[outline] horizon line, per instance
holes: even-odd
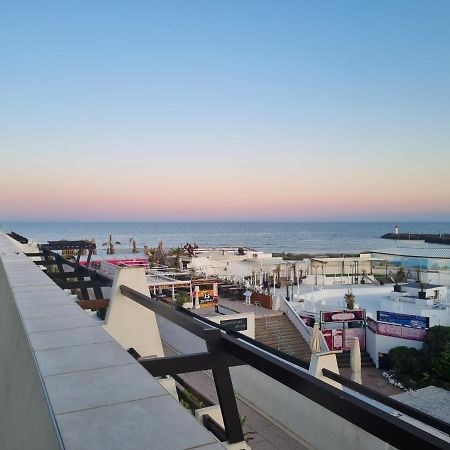
[[[8,219],[0,221],[0,227],[2,227],[2,222],[6,224],[11,223],[318,223],[346,223],[350,222],[371,223],[403,223],[407,222],[424,223],[450,223],[450,218],[439,218],[417,219],[413,218],[391,219],[360,219],[354,218],[332,219],[278,219],[242,219],[238,220],[234,219],[192,219],[188,220],[184,219],[166,219],[146,220],[140,219],[136,220],[114,219],[90,220],[81,220],[35,219]]]

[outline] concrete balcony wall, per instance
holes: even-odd
[[[7,450],[104,450],[187,449],[218,450],[224,447],[203,427],[123,348],[102,328],[103,323],[84,311],[28,258],[18,248],[6,235],[0,232],[0,450]]]
[[[279,424],[298,437],[299,441],[317,450],[328,450],[332,448],[351,450],[386,450],[394,448],[339,416],[250,366],[231,367],[232,380],[234,388],[241,398],[274,422]]]

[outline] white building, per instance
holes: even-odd
[[[379,353],[387,353],[392,347],[403,346],[418,348],[422,347],[422,340],[427,328],[439,325],[450,326],[450,304],[447,298],[447,287],[425,284],[412,283],[400,285],[401,292],[395,292],[392,285],[384,286],[352,286],[352,291],[355,296],[355,309],[366,309],[367,324],[365,335],[366,349],[378,367]],[[300,294],[295,301],[290,303],[298,315],[314,316],[316,321],[320,321],[320,313],[328,311],[342,311],[347,310],[344,295],[348,292],[348,288],[335,288],[331,287]],[[425,298],[419,298],[419,292],[424,292]],[[345,326],[343,339],[345,340]]]
[[[374,257],[369,254],[361,254],[357,256],[327,257],[316,257],[304,260],[307,265],[306,273],[308,274],[304,281],[305,284],[320,285],[318,286],[335,285],[376,283],[374,275],[380,272],[376,268],[380,266],[382,259]]]
[[[280,257],[273,257],[271,253],[262,252],[249,249],[239,252],[237,248],[213,248],[209,249],[198,249],[195,256],[183,256],[181,260],[183,268],[190,269],[208,276],[217,276],[237,281],[241,281],[245,277],[252,277],[252,284],[257,285],[261,285],[264,279],[271,276],[275,273],[280,272],[281,276],[286,276],[288,264]]]

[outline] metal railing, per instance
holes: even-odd
[[[281,333],[275,323],[271,322],[267,313],[264,313],[263,316],[265,319],[265,325],[266,331],[269,327],[270,329],[277,339],[277,349],[287,354],[292,356],[294,355],[294,351],[285,337]],[[258,310],[265,310],[258,301],[253,302],[255,309],[255,320],[256,318]]]
[[[165,306],[130,288],[122,285],[120,289],[122,294],[148,309],[205,340],[207,352],[174,357],[154,358],[140,358],[139,362],[154,376],[167,375],[212,369],[226,430],[227,438],[230,443],[235,443],[243,440],[242,428],[240,424],[234,392],[228,367],[247,364],[258,370],[298,393],[396,448],[444,449],[448,449],[448,441],[436,433],[440,432],[449,433],[449,425],[412,408],[406,414],[440,431],[433,432],[411,423],[369,402],[350,392],[339,389],[313,376],[290,360],[289,356],[263,347],[255,341],[239,333],[221,327],[184,309],[180,310]],[[406,411],[404,404],[383,396],[377,400],[385,404],[389,401],[389,406],[397,411]],[[372,398],[373,392],[364,387],[366,396]],[[363,387],[349,386],[357,392]]]
[[[257,313],[258,310],[262,310],[263,308],[258,301],[257,301],[253,302],[253,303],[255,307],[255,319],[257,315]]]
[[[277,324],[270,320],[268,313],[265,316],[265,326],[267,331],[268,327],[275,335],[277,339],[277,349],[286,353],[290,355],[294,355],[294,351],[292,347],[286,338],[281,332],[278,327]]]

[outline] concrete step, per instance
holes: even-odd
[[[350,367],[350,352],[348,351],[344,351],[344,352],[336,354],[337,364],[338,362],[338,367]],[[364,367],[375,367],[375,365],[369,354],[365,351],[361,351],[361,366]]]
[[[279,316],[271,317],[266,321],[265,317],[257,318],[255,322],[255,334],[257,340],[275,349],[292,355],[302,360],[309,361],[311,353],[308,345],[296,328],[290,321],[288,317],[283,314]]]

